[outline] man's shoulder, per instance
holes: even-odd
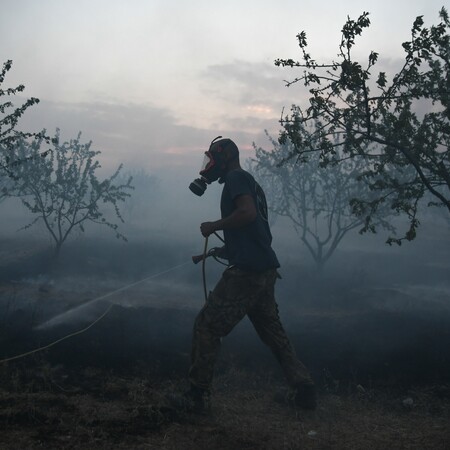
[[[225,179],[225,183],[239,183],[246,182],[246,183],[254,181],[254,179],[252,175],[248,172],[243,169],[234,169],[236,170],[232,170],[226,174]]]
[[[225,179],[224,192],[227,192],[230,197],[234,200],[237,196],[245,194],[254,194],[254,181],[252,176],[247,172],[241,169],[236,169],[227,173]]]

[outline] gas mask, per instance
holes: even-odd
[[[227,160],[230,161],[238,157],[239,154],[238,149],[235,143],[229,139],[222,139],[222,136],[218,136],[211,143],[208,151],[206,151],[201,169],[199,173],[201,177],[196,179],[190,184],[189,188],[196,196],[202,196],[206,190],[208,184],[210,184],[217,180],[221,183],[225,182],[223,176],[226,174],[227,159],[224,151],[228,146],[231,150],[228,154],[232,156]]]

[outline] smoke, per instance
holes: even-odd
[[[39,325],[34,329],[39,330],[43,330],[66,323],[74,323],[84,321],[90,321],[97,317],[99,310],[105,309],[106,299],[115,304],[125,307],[138,307],[142,306],[164,308],[176,308],[180,309],[192,307],[193,306],[186,303],[189,291],[192,291],[191,287],[180,283],[174,284],[167,281],[158,283],[153,280],[173,271],[178,270],[187,265],[191,261],[188,261],[151,275],[143,279],[124,285],[83,303],[59,314]],[[165,292],[165,296],[160,294]],[[142,287],[143,283],[147,286]]]
[[[52,240],[41,223],[26,231],[15,231],[30,221],[18,200],[1,203],[2,211],[0,278],[0,320],[3,326],[5,355],[11,355],[34,348],[94,324],[90,331],[66,344],[76,352],[79,345],[85,344],[84,357],[94,359],[107,353],[115,358],[146,358],[151,350],[167,355],[188,348],[195,315],[204,304],[201,266],[191,263],[191,256],[203,253],[204,239],[199,230],[200,222],[219,219],[221,186],[217,184],[209,185],[203,197],[195,197],[187,187],[197,175],[203,154],[199,151],[189,164],[151,171],[144,168],[143,178],[156,183],[137,183],[135,195],[129,208],[122,209],[125,222],[119,228],[129,241],[118,241],[109,229],[93,224],[70,235],[57,262],[52,259]],[[368,364],[366,354],[375,355],[374,363],[378,364],[391,352],[401,352],[415,339],[433,329],[433,324],[440,323],[439,333],[444,333],[450,306],[450,239],[447,222],[424,216],[417,239],[400,247],[385,246],[385,236],[350,234],[342,242],[322,273],[317,273],[313,260],[289,221],[278,217],[272,228],[273,246],[280,260],[282,279],[277,281],[276,294],[282,320],[301,357],[313,367],[336,366],[338,370],[361,361]],[[245,319],[226,341],[246,357],[264,351],[249,323]],[[207,290],[212,290],[224,268],[209,258],[206,267]],[[83,360],[83,355],[64,355],[64,347],[52,349],[52,354],[70,361]],[[210,238],[209,246],[222,246],[214,236]],[[136,165],[124,169],[136,173]],[[372,375],[373,366],[367,365],[367,373]],[[90,347],[94,335],[97,348]],[[355,361],[347,356],[356,351]]]

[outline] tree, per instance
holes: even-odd
[[[20,107],[15,108],[13,103],[10,100],[4,101],[0,98],[0,202],[15,188],[16,175],[15,169],[22,161],[17,158],[16,149],[16,144],[18,141],[38,136],[38,133],[28,133],[16,130],[19,120],[28,108],[33,105],[39,103],[39,99],[33,97],[25,101]],[[23,92],[25,88],[23,84],[13,88],[3,88],[3,84],[7,73],[12,67],[12,61],[8,60],[3,65],[0,75],[0,97],[11,97]]]
[[[402,239],[389,238],[388,243],[414,239],[419,222],[417,215],[420,202],[426,191],[434,197],[427,205],[445,208],[450,212],[450,95],[449,77],[450,55],[449,19],[446,9],[441,8],[439,25],[425,27],[422,15],[417,17],[412,28],[411,40],[402,44],[406,56],[399,71],[390,79],[383,70],[373,77],[379,53],[372,51],[364,63],[353,59],[352,51],[357,37],[371,24],[366,11],[355,21],[348,18],[343,28],[337,61],[318,64],[307,51],[307,39],[304,30],[297,37],[303,60],[277,59],[274,63],[279,66],[304,69],[303,74],[287,83],[288,87],[300,81],[310,90],[309,107],[293,105],[289,114],[282,113],[281,121],[282,129],[279,139],[281,143],[292,142],[294,148],[291,156],[298,155],[303,161],[310,152],[318,152],[322,166],[334,165],[338,147],[342,149],[341,160],[345,161],[362,156],[366,159],[366,169],[362,175],[377,196],[373,200],[357,195],[352,201],[353,212],[365,220],[365,230],[375,230],[373,218],[380,205],[387,204],[394,210],[408,216],[409,228]],[[306,136],[302,131],[303,127],[310,122],[318,122],[312,133]],[[340,136],[339,143],[333,140],[336,135]],[[408,176],[412,168],[414,177]],[[313,149],[311,142],[318,143]]]
[[[155,175],[150,174],[141,168],[139,169],[130,170],[118,176],[118,181],[121,183],[125,183],[131,177],[133,181],[134,192],[125,204],[123,210],[124,214],[123,215],[129,219],[135,218],[138,216],[141,218],[152,211],[155,205],[155,201],[160,192],[160,179]]]
[[[101,166],[96,158],[101,152],[90,149],[92,142],[81,143],[81,132],[76,138],[64,143],[59,143],[59,130],[57,130],[53,143],[54,149],[47,158],[38,157],[41,153],[42,138],[35,139],[31,144],[24,140],[20,140],[19,153],[20,158],[29,158],[27,164],[20,165],[20,175],[21,185],[19,191],[22,198],[22,203],[36,216],[34,220],[23,228],[29,228],[37,222],[42,221],[53,239],[55,246],[55,256],[59,255],[62,246],[74,229],[78,229],[84,232],[86,223],[90,222],[106,226],[112,229],[118,238],[126,239],[118,230],[118,224],[106,218],[105,207],[109,205],[113,207],[116,218],[123,223],[118,204],[131,195],[127,192],[132,189],[131,176],[127,181],[120,183],[115,183],[122,169],[122,165],[109,177],[99,182],[96,173]]]
[[[302,162],[290,157],[294,149],[290,142],[280,144],[268,136],[273,147],[270,152],[254,145],[256,157],[252,168],[262,182],[268,194],[269,208],[278,215],[286,217],[292,222],[295,230],[315,261],[317,269],[320,273],[345,236],[352,230],[363,227],[364,219],[353,214],[350,204],[350,199],[363,192],[367,197],[371,195],[369,185],[359,178],[365,167],[364,158],[360,157],[322,167],[319,160],[319,155],[312,146],[310,157]],[[392,214],[380,207],[377,213],[376,223],[395,231],[382,214]],[[334,160],[339,161],[342,151],[338,149]],[[314,134],[304,129],[303,134]]]

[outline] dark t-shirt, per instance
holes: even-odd
[[[222,218],[229,216],[236,208],[234,201],[237,197],[244,194],[248,194],[252,196],[257,210],[257,216],[255,220],[246,226],[236,229],[224,230],[225,246],[226,254],[230,264],[235,266],[243,270],[260,272],[266,270],[279,267],[279,263],[275,253],[271,247],[272,237],[268,222],[268,216],[266,199],[263,190],[255,180],[252,175],[242,169],[235,169],[226,174],[224,186],[221,199],[221,212]]]

